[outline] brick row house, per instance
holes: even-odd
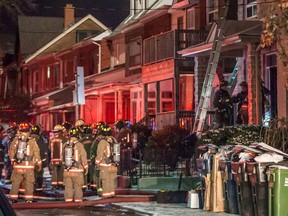
[[[25,60],[22,80],[23,91],[31,94],[33,101],[34,109],[30,114],[33,120],[42,124],[47,131],[56,124],[66,120],[75,121],[75,104],[73,100],[73,91],[75,91],[75,74],[77,67],[84,67],[85,99],[85,105],[80,105],[79,116],[88,123],[103,121],[113,124],[117,119],[129,119],[132,123],[141,122],[152,122],[154,127],[159,128],[169,124],[177,124],[191,130],[193,123],[193,115],[196,110],[212,46],[213,39],[222,11],[223,0],[152,0],[146,1],[130,0],[131,13],[112,33],[106,28],[90,16],[86,17],[72,25],[62,33]],[[224,32],[224,40],[220,60],[223,70],[224,77],[232,82],[231,76],[237,77],[232,84],[236,86],[231,93],[235,95],[239,90],[237,84],[244,80],[248,81],[249,89],[248,99],[249,105],[249,123],[261,123],[263,114],[268,111],[271,116],[286,116],[286,100],[277,100],[277,98],[286,96],[282,79],[277,72],[277,67],[280,63],[274,47],[259,51],[258,47],[262,26],[257,15],[260,1],[246,0],[231,0]],[[75,40],[70,44],[69,29],[81,33],[80,27],[86,22],[92,22],[95,26],[90,30],[91,36],[79,42]],[[269,109],[263,109],[261,90],[261,80],[271,92]],[[213,86],[215,91],[219,83],[216,76]],[[86,27],[82,32],[88,32]],[[208,123],[212,123],[211,117]],[[212,104],[209,109],[213,110]]]

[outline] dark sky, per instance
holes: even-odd
[[[67,3],[73,4],[75,8],[75,17],[83,17],[87,15],[87,14],[91,14],[108,27],[114,29],[120,23],[129,15],[130,11],[130,0],[35,0],[36,8],[32,10],[28,10],[24,11],[24,15],[35,16],[51,16],[64,17],[64,8]],[[0,19],[1,17],[0,26],[1,31],[7,31],[11,30],[14,23],[11,19],[11,17],[7,17],[1,10],[0,13]]]

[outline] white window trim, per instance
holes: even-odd
[[[257,18],[257,1],[255,0],[256,1],[248,4],[247,1],[248,0],[246,0],[245,13],[245,19],[250,19]],[[248,17],[247,14],[248,14],[247,11],[250,7],[251,8],[255,7],[256,5],[256,15],[255,15]]]
[[[196,18],[195,12],[195,8],[191,8],[193,9],[189,9],[187,13],[187,19],[186,17],[187,21],[187,29],[191,29],[195,30],[196,26],[196,22],[195,18]],[[188,18],[189,20],[192,12],[192,16],[193,16],[191,21],[190,22],[190,23],[192,25],[188,26],[188,23],[189,25]]]
[[[209,15],[212,14],[217,14],[219,13],[218,6],[219,6],[218,4],[218,0],[206,0],[206,4],[207,6],[206,11],[207,15],[206,13],[207,24],[210,24],[215,20],[209,21]],[[217,9],[210,11],[209,10],[209,1],[211,4],[211,1],[216,1],[216,5],[215,8]],[[218,17],[217,15],[216,17]]]

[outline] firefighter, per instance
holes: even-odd
[[[33,184],[35,180],[34,177],[34,172],[35,164],[39,172],[42,168],[40,155],[40,151],[36,142],[34,138],[30,137],[30,125],[26,122],[24,122],[19,125],[19,135],[14,138],[11,145],[10,149],[9,156],[13,165],[13,169],[11,178],[12,182],[12,186],[10,192],[10,197],[13,203],[17,202],[19,189],[20,185],[24,180],[25,184],[25,194],[24,196],[27,203],[31,203],[33,199],[33,191],[34,189]]]
[[[87,155],[87,159],[89,167],[88,174],[86,175],[84,175],[84,183],[83,188],[84,190],[91,187],[91,183],[92,181],[94,168],[91,163],[90,156],[91,147],[94,141],[94,139],[92,133],[93,131],[90,125],[84,125],[83,129],[83,133],[80,136],[80,138],[79,143],[80,141],[83,145]]]
[[[128,127],[127,122],[126,122],[123,120],[119,120],[114,124],[117,132],[117,134],[115,138],[116,138],[117,142],[121,142],[122,145],[125,146],[129,144],[130,144],[130,129]]]
[[[99,167],[95,165],[95,156],[96,158],[98,144],[101,139],[105,137],[101,135],[101,127],[105,125],[105,123],[103,122],[99,122],[95,124],[94,125],[93,130],[94,138],[95,138],[93,143],[92,144],[90,153],[90,157],[93,169],[94,169],[93,172],[91,184],[91,190],[95,191],[99,190],[99,192],[101,192],[100,182],[100,172]]]
[[[119,152],[114,152],[114,148],[113,143],[117,141],[112,136],[112,130],[110,126],[106,125],[105,125],[101,127],[101,132],[100,132],[103,137],[99,142],[98,145],[97,150],[97,154],[95,159],[95,163],[98,167],[99,165],[100,173],[100,178],[103,191],[101,195],[102,195],[103,198],[114,197],[115,197],[115,188],[114,179],[116,178],[117,172],[117,166],[113,156],[115,155],[119,156]]]
[[[69,132],[72,127],[72,124],[68,121],[66,121],[62,123],[63,129],[64,127],[63,134],[66,138],[67,137],[69,136]]]
[[[233,103],[238,103],[237,113],[237,117],[236,122],[238,124],[248,124],[248,103],[247,99],[248,95],[248,84],[246,81],[242,81],[239,85],[241,86],[241,92],[240,92],[236,95],[231,98]]]
[[[80,119],[75,122],[75,126],[78,130],[80,135],[83,133],[83,129],[85,124],[84,120]]]
[[[76,128],[71,128],[69,134],[70,138],[66,141],[64,149],[64,179],[65,189],[64,196],[66,202],[72,202],[74,199],[74,202],[81,202],[83,197],[83,193],[82,188],[84,181],[83,174],[88,175],[88,169],[87,156],[86,152],[82,143],[78,141],[79,135],[79,130]]]
[[[5,155],[4,162],[4,168],[6,172],[6,173],[3,180],[4,180],[4,183],[11,183],[11,181],[12,169],[13,169],[10,158],[9,157],[9,153],[8,155],[10,148],[11,144],[17,133],[17,128],[16,124],[12,124],[14,125],[9,125],[9,126],[6,132],[7,134],[3,141],[4,145],[4,151]]]
[[[50,157],[50,165],[52,173],[52,185],[54,189],[59,189],[63,187],[63,175],[64,169],[62,161],[63,159],[63,153],[64,143],[68,140],[63,135],[63,131],[64,129],[62,125],[56,125],[52,131],[54,136],[50,139],[49,143]]]
[[[231,98],[227,90],[228,82],[225,80],[224,80],[220,82],[220,86],[219,90],[215,93],[215,95],[213,103],[215,110],[216,119],[217,123],[216,128],[220,128],[226,126],[232,125],[232,103]]]
[[[41,129],[40,125],[36,125],[31,128],[31,138],[32,136],[35,140],[39,148],[40,152],[40,156],[42,163],[42,168],[43,168],[47,166],[48,156],[48,146],[45,140],[45,139],[41,133]],[[44,189],[42,188],[43,182],[43,176],[44,170],[42,169],[39,172],[39,169],[36,169],[35,172],[35,185],[36,191],[41,191]]]

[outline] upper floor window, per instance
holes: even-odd
[[[99,33],[99,31],[95,30],[77,30],[76,33],[76,42],[79,42],[83,40],[88,37],[90,37]]]
[[[206,8],[207,14],[207,22],[208,24],[213,22],[214,20],[218,18],[218,0],[206,0],[206,2],[207,10]]]
[[[255,18],[257,15],[257,1],[255,0],[247,0],[246,9],[246,17],[247,19],[251,18]]]
[[[189,10],[188,9],[187,16],[187,29],[195,29],[195,10],[193,9]]]
[[[129,64],[130,68],[132,66],[136,66],[141,64],[141,39],[140,38],[130,41],[129,45],[130,63],[129,61],[130,65]]]
[[[35,93],[39,92],[40,88],[39,90],[39,74],[38,70],[34,70],[36,71],[32,71],[33,77],[33,93]]]

